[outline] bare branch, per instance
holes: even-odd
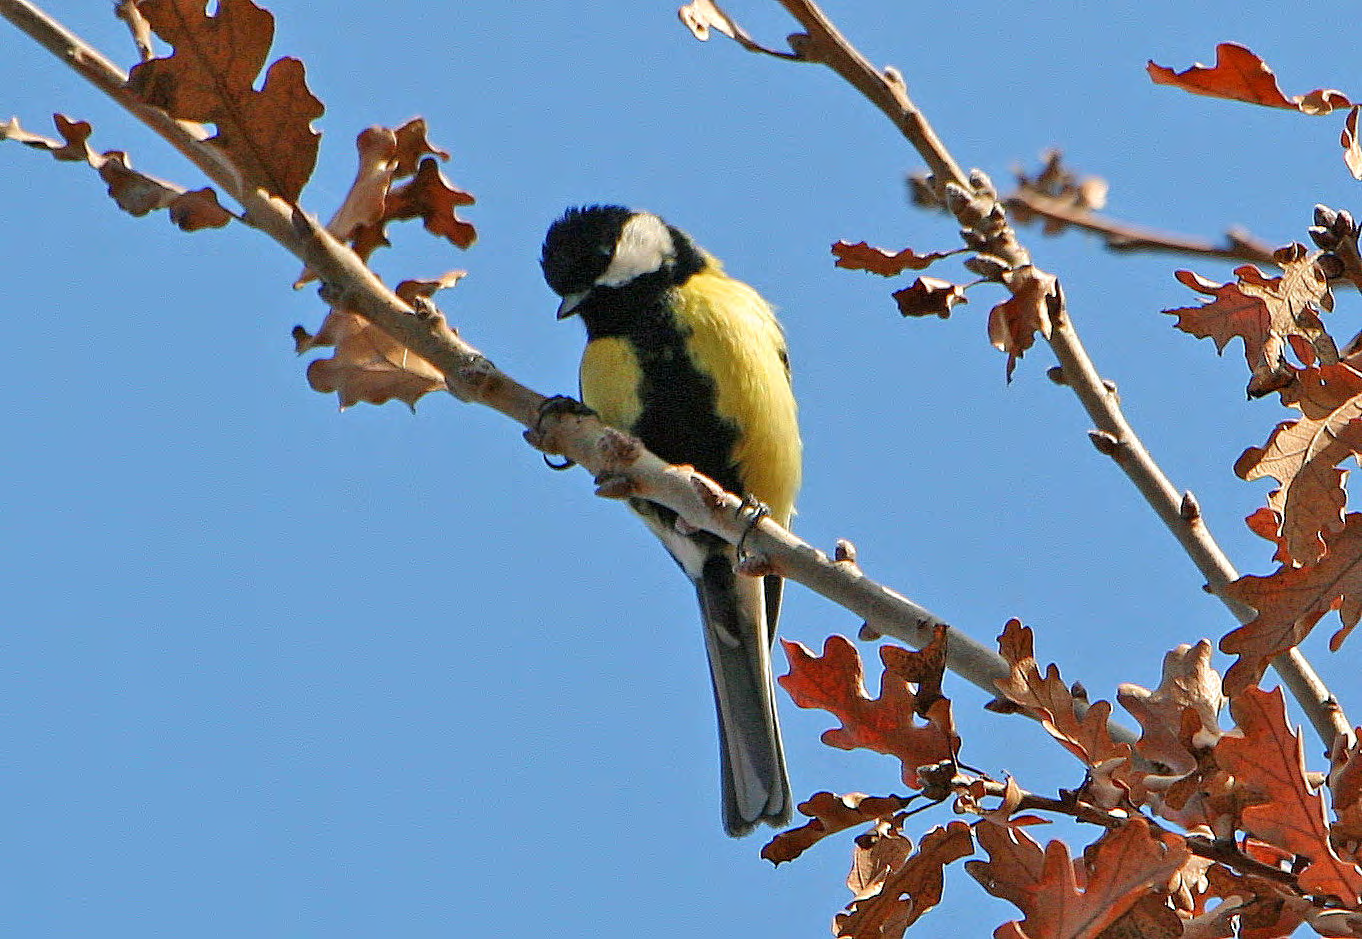
[[[1002,204],[988,179],[978,172],[967,176],[908,95],[904,79],[895,69],[876,69],[838,30],[813,0],[778,0],[807,32],[791,38],[792,47],[807,61],[822,62],[859,91],[894,123],[927,163],[933,175],[931,189],[962,223],[966,240],[973,249],[1004,259],[1016,270],[1029,265],[1029,256],[1007,225]],[[1254,611],[1220,594],[1218,589],[1239,575],[1211,534],[1199,512],[1185,518],[1182,495],[1161,470],[1126,419],[1112,385],[1101,378],[1063,304],[1061,291],[1047,339],[1060,363],[1063,383],[1072,389],[1095,424],[1096,432],[1112,443],[1108,453],[1137,488],[1207,580],[1207,589],[1217,595],[1241,624],[1253,619]],[[1294,650],[1275,659],[1273,664],[1327,746],[1337,736],[1350,734],[1351,725],[1326,687],[1303,656]]]

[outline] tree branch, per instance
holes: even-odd
[[[1029,256],[1006,224],[1002,206],[980,173],[968,179],[907,93],[902,76],[893,69],[876,69],[847,41],[812,0],[778,0],[807,33],[791,37],[791,45],[805,61],[822,62],[859,91],[894,123],[927,163],[933,173],[933,189],[943,194],[943,201],[969,232],[986,241],[989,253],[1003,258],[1014,270],[1030,264]],[[1241,624],[1253,619],[1255,611],[1220,594],[1218,589],[1239,576],[1209,531],[1192,496],[1180,494],[1147,451],[1122,412],[1114,387],[1100,377],[1061,301],[1057,306],[1048,341],[1060,363],[1064,384],[1072,389],[1096,426],[1094,441],[1127,475],[1204,576],[1209,590],[1217,595]],[[1303,655],[1293,648],[1272,663],[1300,704],[1320,738],[1329,746],[1336,736],[1351,734],[1351,723]],[[995,223],[989,231],[979,231],[981,218]]]
[[[245,222],[267,234],[320,277],[330,302],[363,316],[440,370],[455,397],[488,406],[525,426],[527,441],[548,453],[563,454],[593,473],[602,484],[598,494],[618,498],[635,495],[669,507],[689,523],[747,548],[751,573],[764,566],[804,585],[863,618],[872,629],[918,646],[924,646],[941,620],[932,613],[864,575],[854,562],[832,559],[766,518],[752,528],[745,503],[688,467],[670,466],[645,450],[639,442],[579,412],[546,408],[549,398],[513,380],[449,328],[442,315],[415,310],[395,295],[361,259],[300,208],[243,184],[234,169],[208,141],[209,134],[202,125],[173,118],[144,104],[125,87],[126,73],[34,5],[23,0],[0,0],[0,13],[160,135],[245,208]],[[994,695],[1010,667],[996,652],[953,628],[948,637],[949,668]],[[1139,735],[1113,722],[1112,736],[1131,742]]]

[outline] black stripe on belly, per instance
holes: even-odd
[[[666,288],[642,278],[618,289],[597,288],[579,310],[592,340],[612,336],[628,339],[635,351],[644,378],[639,392],[642,414],[630,431],[639,437],[649,450],[670,463],[691,465],[730,491],[744,493],[732,456],[739,434],[735,423],[717,414],[714,380],[697,369],[685,350],[686,336],[678,328],[666,305]]]

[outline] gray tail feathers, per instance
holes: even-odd
[[[719,722],[724,823],[727,834],[736,837],[750,833],[760,822],[780,827],[790,821],[792,800],[777,715],[770,657],[776,608],[779,602],[779,586],[769,590],[764,578],[740,575],[734,571],[731,547],[708,556],[696,585],[704,621],[704,631]]]

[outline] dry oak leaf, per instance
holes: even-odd
[[[335,346],[332,357],[315,360],[308,365],[307,377],[312,389],[322,393],[337,393],[341,410],[363,401],[378,405],[394,399],[401,400],[414,410],[416,402],[426,394],[446,387],[444,377],[433,365],[390,337],[361,316],[335,307],[328,315],[315,337],[299,326],[294,328],[295,348],[298,353],[325,346]]]
[[[1002,273],[1002,281],[1012,293],[1009,299],[991,309],[988,322],[988,333],[993,346],[1008,354],[1006,377],[1010,383],[1017,361],[1034,345],[1036,332],[1048,340],[1054,319],[1060,314],[1063,304],[1062,291],[1056,278],[1029,265]]]
[[[797,806],[800,812],[811,819],[808,823],[777,835],[761,850],[761,856],[775,864],[793,860],[813,845],[827,837],[849,828],[875,821],[903,809],[909,804],[909,800],[896,796],[870,796],[860,793],[836,794],[824,791],[815,794]]]
[[[1281,517],[1280,536],[1285,555],[1296,564],[1312,565],[1325,556],[1327,536],[1342,526],[1346,495],[1344,483],[1348,473],[1337,464],[1362,452],[1362,395],[1356,396],[1322,419],[1303,418],[1278,424],[1263,447],[1248,447],[1236,462],[1235,473],[1246,480],[1274,478],[1280,486],[1269,495],[1268,507]]]
[[[948,257],[954,252],[935,252],[920,256],[909,247],[894,254],[880,248],[874,247],[863,241],[855,244],[843,240],[832,244],[831,252],[837,258],[835,266],[853,270],[864,270],[887,277],[897,276],[907,270],[921,270],[938,260]]]
[[[1071,860],[1066,847],[1060,841],[1051,841],[1043,851],[1025,833],[1015,830],[985,834],[982,822],[975,835],[990,854],[990,861],[967,862],[966,868],[989,892],[1013,902],[1026,915],[1024,920],[1007,924],[995,931],[995,937],[1027,937],[1031,939],[1095,939],[1150,893],[1166,893],[1168,883],[1191,856],[1182,837],[1171,833],[1155,834],[1147,821],[1137,815],[1118,828],[1110,829],[1078,859]]]
[[[954,820],[946,826],[932,829],[922,839],[916,852],[906,855],[912,844],[887,823],[881,823],[875,833],[859,838],[848,885],[856,896],[846,910],[834,917],[833,935],[839,939],[900,939],[910,925],[942,900],[944,867],[975,851],[969,825]]]
[[[1057,666],[1051,664],[1043,676],[1034,657],[1033,631],[1013,618],[1006,624],[998,642],[1001,655],[1011,666],[1010,678],[997,684],[1004,698],[1036,718],[1053,737],[1089,767],[1095,768],[1106,761],[1129,757],[1130,744],[1115,742],[1107,725],[1112,706],[1106,701],[1096,701],[1081,718],[1078,714],[1078,700],[1060,678]]]
[[[1163,312],[1179,317],[1176,327],[1198,338],[1212,338],[1220,354],[1232,339],[1241,338],[1251,375],[1248,385],[1249,396],[1257,397],[1289,385],[1294,376],[1285,358],[1287,340],[1300,336],[1325,363],[1337,362],[1338,353],[1319,319],[1318,309],[1332,310],[1333,301],[1328,285],[1315,260],[1302,246],[1293,244],[1274,253],[1274,257],[1284,270],[1282,276],[1267,278],[1252,264],[1234,269],[1238,282],[1219,284],[1182,269],[1174,275],[1185,285],[1214,299],[1199,306],[1170,309]]]
[[[1303,746],[1300,736],[1288,726],[1284,698],[1280,688],[1269,692],[1250,686],[1231,697],[1230,708],[1238,727],[1222,737],[1214,752],[1218,763],[1235,776],[1236,784],[1254,795],[1259,802],[1243,808],[1241,826],[1252,836],[1308,862],[1297,878],[1302,890],[1318,898],[1332,896],[1352,907],[1362,894],[1362,868],[1339,857],[1330,844],[1324,796],[1306,780]]]
[[[948,727],[936,720],[941,711],[934,709],[928,723],[919,724],[914,721],[919,696],[910,684],[887,670],[881,675],[880,696],[872,700],[866,692],[861,660],[852,642],[836,634],[826,640],[821,658],[800,643],[782,640],[790,665],[790,672],[778,679],[798,707],[825,709],[841,720],[842,726],[824,732],[821,739],[827,745],[843,749],[865,748],[900,758],[903,765],[902,778],[911,788],[922,789],[923,782],[916,769],[952,757],[956,745]]]
[[[1336,607],[1343,625],[1330,640],[1330,648],[1335,651],[1362,618],[1362,514],[1349,512],[1340,531],[1328,534],[1328,553],[1319,563],[1306,567],[1283,566],[1269,576],[1245,575],[1217,592],[1253,607],[1258,616],[1221,638],[1220,651],[1241,656],[1225,675],[1225,692],[1231,696],[1260,680],[1272,658],[1303,641],[1322,617]]]
[[[957,304],[968,302],[964,286],[934,277],[918,277],[909,287],[893,292],[892,296],[902,316],[925,316],[934,315],[944,319],[949,318],[952,308]]]
[[[249,0],[220,0],[213,15],[207,14],[203,0],[145,0],[138,7],[156,34],[175,49],[170,56],[153,59],[132,67],[127,87],[148,104],[163,109],[174,118],[217,125],[217,134],[208,141],[223,152],[247,189],[261,189],[295,204],[315,165],[321,136],[310,123],[321,116],[325,108],[306,86],[303,63],[287,56],[270,65],[261,89],[254,87],[268,55],[274,32],[274,16]]]
[[[73,120],[61,114],[53,114],[53,121],[64,140],[60,141],[24,130],[15,119],[0,123],[0,139],[11,139],[37,149],[47,150],[58,161],[83,161],[95,169],[108,188],[108,193],[122,209],[139,218],[156,209],[167,208],[172,222],[186,232],[225,226],[233,217],[220,204],[211,187],[189,192],[183,188],[132,169],[126,153],[115,150],[98,153],[87,143],[93,129],[88,122]]]
[[[384,217],[389,220],[422,219],[425,229],[435,235],[445,238],[460,249],[467,249],[473,245],[477,237],[475,226],[457,217],[457,209],[476,202],[472,195],[452,185],[441,171],[435,159],[428,156],[420,160],[413,179],[390,192]]]
[[[1172,775],[1184,775],[1195,770],[1198,762],[1196,756],[1183,744],[1183,711],[1192,710],[1199,720],[1200,727],[1197,733],[1204,735],[1204,746],[1210,747],[1220,734],[1217,716],[1224,702],[1220,675],[1211,667],[1212,647],[1208,640],[1202,640],[1195,645],[1181,644],[1164,656],[1160,686],[1153,692],[1132,683],[1118,685],[1118,700],[1142,727],[1142,736],[1135,746],[1138,753],[1146,759],[1163,767]]]
[[[1279,88],[1274,74],[1262,59],[1244,46],[1227,42],[1216,45],[1216,65],[1209,67],[1197,64],[1181,73],[1149,61],[1146,69],[1154,83],[1174,86],[1191,93],[1272,107],[1295,110],[1312,115],[1326,114],[1338,108],[1349,107],[1352,103],[1340,90],[1318,89],[1304,95],[1286,97]]]

